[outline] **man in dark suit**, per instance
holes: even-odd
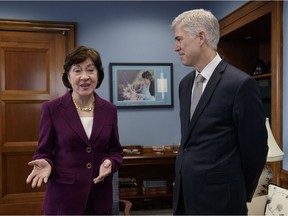
[[[256,81],[247,74],[229,64],[217,54],[217,45],[219,41],[219,24],[212,12],[200,9],[185,12],[176,17],[172,24],[175,34],[175,51],[179,53],[180,59],[185,66],[196,68],[181,80],[179,88],[181,131],[181,143],[175,166],[175,184],[173,202],[173,214],[247,214],[246,202],[251,201],[252,197],[265,163],[268,150],[267,141],[267,132],[265,126],[265,115],[259,90]],[[197,83],[195,78],[198,74],[202,75],[201,85]],[[200,87],[201,96],[198,105],[196,99]]]

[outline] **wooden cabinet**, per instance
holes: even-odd
[[[282,148],[282,33],[283,5],[282,1],[250,1],[227,16],[220,20],[220,40],[218,48],[219,53],[230,63],[246,72],[255,78],[258,82],[263,98],[263,102],[267,117],[269,117],[272,131],[277,142]],[[265,73],[258,75],[254,75],[255,68],[259,59],[265,62],[269,69]],[[274,183],[281,184],[280,178],[281,166],[280,162],[273,163]]]
[[[175,170],[174,167],[176,156],[176,152],[171,151],[158,153],[154,152],[151,147],[146,147],[148,148],[144,148],[143,153],[139,155],[125,155],[123,164],[119,171],[119,178],[135,178],[137,183],[137,193],[134,195],[120,195],[120,199],[128,200],[133,203],[132,210],[145,209],[157,209],[172,208],[172,202],[173,184],[175,175],[174,174]],[[159,179],[167,181],[167,193],[156,193],[149,195],[145,195],[142,191],[143,181],[149,179]]]

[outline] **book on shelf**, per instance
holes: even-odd
[[[132,196],[137,195],[138,191],[138,188],[136,187],[133,187],[129,188],[119,188],[119,194],[121,197],[126,196]]]
[[[143,186],[147,188],[148,187],[167,187],[167,180],[159,179],[152,179],[154,180],[150,179],[151,180],[145,179],[147,180],[143,180]]]
[[[167,187],[148,187],[142,186],[142,193],[145,195],[153,195],[162,194],[166,194],[168,191]]]
[[[133,188],[137,187],[137,183],[135,178],[133,177],[124,177],[126,178],[119,177],[119,188]]]

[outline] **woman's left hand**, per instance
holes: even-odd
[[[106,177],[111,173],[112,167],[112,162],[110,160],[106,159],[107,160],[104,160],[100,167],[99,174],[99,176],[93,179],[94,184],[96,184],[102,181],[104,181],[105,177]]]

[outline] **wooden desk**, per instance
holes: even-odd
[[[132,210],[143,209],[151,209],[172,208],[172,199],[173,185],[175,174],[174,166],[176,157],[176,152],[171,152],[157,153],[153,152],[152,148],[146,147],[141,155],[125,155],[123,164],[119,171],[119,177],[131,177],[135,178],[137,183],[138,191],[136,195],[120,196],[120,199],[128,200],[132,202]],[[167,193],[163,194],[144,195],[142,191],[143,179],[163,179],[167,180]]]

